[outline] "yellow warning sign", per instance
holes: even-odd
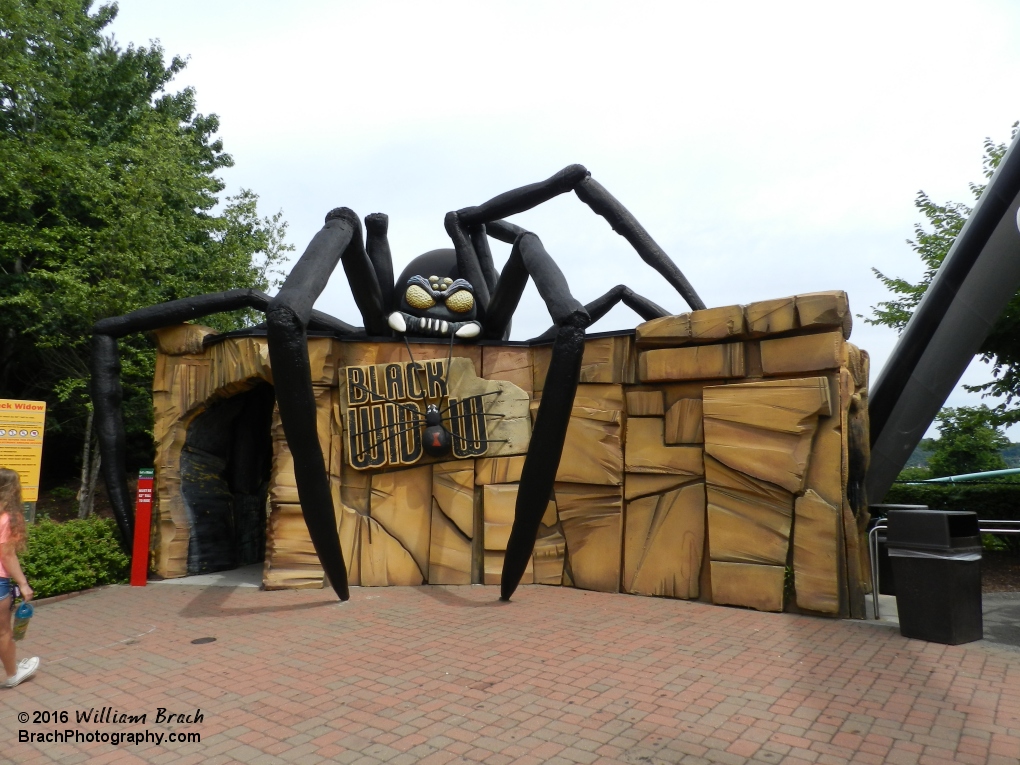
[[[18,471],[21,483],[24,502],[37,502],[38,495],[46,406],[46,402],[0,399],[0,466]]]

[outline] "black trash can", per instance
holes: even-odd
[[[885,595],[896,595],[895,580],[888,552],[887,529],[881,529],[875,533],[875,539],[877,550],[877,572],[879,584],[879,593]],[[873,517],[869,525],[869,530],[879,523],[885,521],[890,510],[901,510],[928,509],[928,505],[884,504],[869,505],[869,513]]]
[[[896,586],[896,593],[901,635],[952,646],[983,639],[980,563],[981,559],[981,542],[977,516],[974,512],[912,509],[891,510],[887,513],[889,554]]]

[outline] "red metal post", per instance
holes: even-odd
[[[131,586],[146,586],[148,569],[154,469],[142,469],[139,473],[135,514],[132,559],[130,581]]]

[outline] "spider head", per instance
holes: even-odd
[[[415,336],[435,336],[469,338],[478,337],[482,326],[476,319],[478,313],[473,286],[459,276],[455,251],[450,249],[430,251],[411,261],[397,280],[393,310],[388,319],[390,327],[400,333]]]

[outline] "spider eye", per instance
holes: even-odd
[[[416,284],[412,284],[406,289],[405,298],[409,306],[418,309],[427,309],[436,305],[435,301],[429,293],[424,289]]]
[[[461,289],[456,291],[446,299],[445,304],[448,309],[454,312],[461,313],[465,313],[471,310],[474,305],[473,295],[469,291]]]

